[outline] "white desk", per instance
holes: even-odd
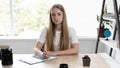
[[[107,56],[106,55],[106,54],[102,56],[101,57],[102,54],[89,54],[87,55],[91,58],[91,62],[90,67],[83,67],[82,58],[82,57],[87,54],[82,54],[69,56],[56,56],[58,57],[54,60],[52,60],[36,64],[32,65],[29,65],[20,61],[19,60],[21,56],[30,55],[31,57],[31,54],[15,54],[14,53],[13,58],[14,61],[12,66],[3,67],[4,68],[59,68],[59,64],[63,63],[67,63],[69,67],[70,68],[111,68],[109,67],[113,68],[117,68],[117,64],[116,63],[116,67],[111,67],[108,63],[107,61],[106,63],[106,61],[103,57],[107,58],[105,57],[109,58],[110,61],[111,59],[111,57]],[[2,65],[0,63],[0,68],[2,68]],[[114,61],[113,59],[112,61]],[[119,64],[118,65],[119,67]]]

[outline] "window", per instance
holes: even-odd
[[[0,36],[4,35],[8,35],[10,31],[9,29],[11,29],[11,28],[10,24],[11,26],[10,19],[10,6],[9,8],[10,4],[9,1],[4,0],[0,0],[0,7],[1,5],[0,12]]]
[[[101,9],[97,6],[101,4],[96,0],[70,0],[72,1],[66,0],[0,0],[0,7],[1,5],[0,12],[0,35],[3,36],[9,36],[13,35],[14,36],[18,36],[27,37],[25,36],[32,37],[34,36],[38,37],[41,30],[48,22],[48,13],[51,6],[56,3],[62,3],[65,8],[67,15],[68,25],[74,27],[78,36],[96,36],[97,34],[97,30],[98,24],[96,19],[97,11],[98,13],[98,8]]]

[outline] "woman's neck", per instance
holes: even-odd
[[[57,31],[61,31],[61,25],[56,25],[55,30]]]

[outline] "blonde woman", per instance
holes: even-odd
[[[37,42],[36,46],[34,50],[35,55],[39,55],[43,57],[43,58],[47,58],[52,55],[56,56],[69,55],[75,55],[79,53],[79,42],[78,40],[75,32],[74,29],[67,26],[67,22],[66,15],[64,7],[60,4],[55,4],[55,6],[54,4],[50,10],[50,16],[48,29],[47,27],[43,29],[43,31],[41,33],[39,40]],[[43,44],[45,44],[44,47],[45,51],[41,51],[41,50],[43,46]]]

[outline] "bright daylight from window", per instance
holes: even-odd
[[[52,5],[58,3],[63,4],[63,5],[65,8],[67,16],[68,24],[70,26],[74,28],[75,28],[76,32],[78,36],[97,36],[97,30],[98,24],[96,20],[97,11],[98,3],[96,0],[88,1],[90,0],[66,0],[68,1],[62,0],[0,0],[0,7],[1,5],[0,12],[0,37],[5,36],[12,36],[14,39],[14,37],[27,38],[38,38],[40,33],[44,26],[46,26],[48,24],[49,14],[49,10]]]

